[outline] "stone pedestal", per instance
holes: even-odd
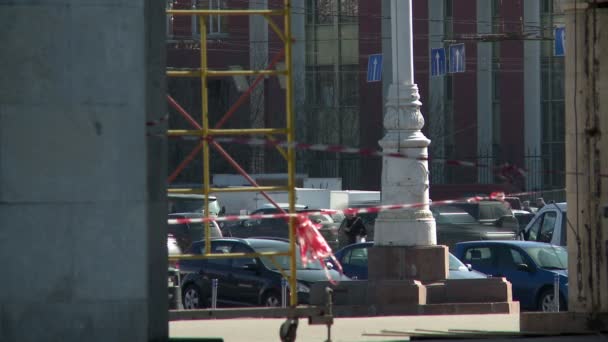
[[[410,247],[398,246],[375,246],[368,249],[368,269],[369,279],[373,281],[392,280],[418,280],[424,283],[440,281],[447,279],[449,270],[448,253],[447,246],[414,246]]]

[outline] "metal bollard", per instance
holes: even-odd
[[[554,299],[553,304],[554,312],[559,312],[560,308],[559,307],[559,286],[560,282],[559,278],[559,274],[555,274],[554,277]]]
[[[216,309],[217,307],[217,293],[218,283],[218,279],[212,279],[212,298],[211,305],[212,309]]]
[[[282,306],[283,308],[287,307],[287,279],[283,278],[281,280],[281,300]]]

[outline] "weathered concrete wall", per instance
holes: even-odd
[[[608,22],[608,8],[605,3],[595,8],[585,1],[565,1],[566,25],[566,48],[565,52],[566,64],[566,181],[569,225],[568,230],[569,276],[569,311],[591,313],[608,312],[608,230],[608,221],[604,214],[604,209],[608,204],[608,179],[605,174],[608,169],[608,99],[605,95],[608,91],[608,61],[605,56],[608,52],[608,37],[605,33],[605,27]]]
[[[0,285],[0,341],[161,341],[167,339],[166,237],[163,222],[166,216],[164,181],[166,170],[164,137],[146,137],[146,121],[164,115],[164,1],[122,0],[39,0],[0,2],[0,181],[0,257],[4,265]]]

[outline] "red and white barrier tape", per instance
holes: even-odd
[[[377,213],[389,211],[419,208],[429,205],[447,205],[457,203],[472,203],[484,200],[495,200],[509,196],[523,196],[535,194],[538,192],[523,192],[509,195],[494,193],[489,196],[476,196],[459,199],[435,201],[431,203],[398,204],[374,206],[363,208],[348,208],[340,210],[328,209],[315,211],[296,213],[282,213],[266,214],[244,215],[230,215],[218,217],[192,218],[169,219],[168,224],[202,223],[208,221],[235,221],[263,219],[284,218],[294,217],[297,218],[306,217],[310,215],[316,215],[339,212],[355,215],[366,213]]]
[[[448,159],[430,158],[426,156],[412,156],[402,152],[386,152],[369,148],[357,148],[341,145],[317,144],[311,144],[298,142],[272,141],[267,139],[246,137],[209,137],[204,138],[210,141],[212,140],[221,143],[233,143],[245,145],[271,147],[293,148],[299,150],[305,150],[322,152],[337,153],[358,154],[364,156],[371,156],[408,159],[423,161],[439,162],[448,165],[464,167],[487,168],[492,168],[495,174],[504,179],[512,181],[518,177],[524,177],[528,171],[510,163],[506,163],[496,166],[490,166],[486,164],[474,162]],[[182,139],[191,140],[198,140],[198,137],[181,137]]]

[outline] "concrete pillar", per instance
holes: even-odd
[[[430,146],[432,161],[431,175],[430,184],[441,184],[445,182],[445,146],[446,142],[445,115],[446,106],[445,91],[446,76],[434,77],[429,74],[430,79],[429,82],[430,89],[429,94],[429,107],[428,111],[429,125],[429,135],[433,142]],[[429,39],[430,49],[444,47],[443,38],[445,38],[445,24],[444,20],[445,16],[445,0],[428,0],[429,22],[429,37],[437,37],[437,39]]]
[[[412,6],[411,1],[392,0],[391,4],[392,30],[392,83],[389,88],[384,119],[386,134],[379,143],[385,152],[403,152],[412,157],[428,157],[427,148],[430,142],[420,131],[424,124],[424,119],[420,112],[421,105],[417,86],[414,82],[413,65]],[[424,205],[416,209],[381,213],[376,221],[375,228],[375,244],[379,246],[403,246],[436,245],[435,222],[428,206]],[[382,203],[429,203],[429,194],[428,162],[412,159],[384,158],[382,176]]]
[[[493,151],[492,147],[493,141],[493,88],[493,57],[492,48],[494,43],[481,41],[477,43],[477,61],[476,65],[477,71],[477,150],[478,156],[488,158],[479,160],[482,164],[493,165]],[[492,14],[493,1],[477,1],[476,7],[477,19],[477,32],[480,34],[491,34],[493,21]],[[481,183],[493,183],[493,175],[492,168],[488,167],[479,167],[477,171],[478,173],[478,181]]]
[[[524,61],[523,65],[524,71],[524,114],[525,118],[524,131],[525,161],[525,166],[528,172],[528,177],[526,177],[526,190],[542,189],[542,161],[538,158],[532,158],[532,156],[540,156],[542,152],[541,145],[542,130],[541,119],[542,114],[541,109],[542,96],[541,95],[541,41],[537,40],[524,40]],[[534,32],[538,27],[542,27],[540,12],[540,2],[535,0],[527,0],[523,2],[524,8],[524,31],[529,32]]]
[[[0,2],[0,76],[0,243],[0,258],[4,261],[0,291],[0,341],[166,341],[168,337],[168,308],[166,242],[166,140],[159,136],[146,137],[146,122],[163,116],[166,112],[164,100],[165,5],[164,1],[66,1],[41,0],[26,3]],[[149,129],[162,134],[161,126]]]
[[[606,207],[608,203],[608,182],[605,174],[608,169],[608,100],[605,95],[608,91],[608,66],[606,59],[608,52],[608,36],[600,34],[608,22],[608,9],[604,1],[595,4],[584,1],[567,0],[561,2],[566,15],[566,47],[565,51],[566,65],[565,97],[566,113],[566,181],[569,227],[567,232],[569,259],[569,311],[591,313],[608,312],[608,230],[608,222],[606,216]]]

